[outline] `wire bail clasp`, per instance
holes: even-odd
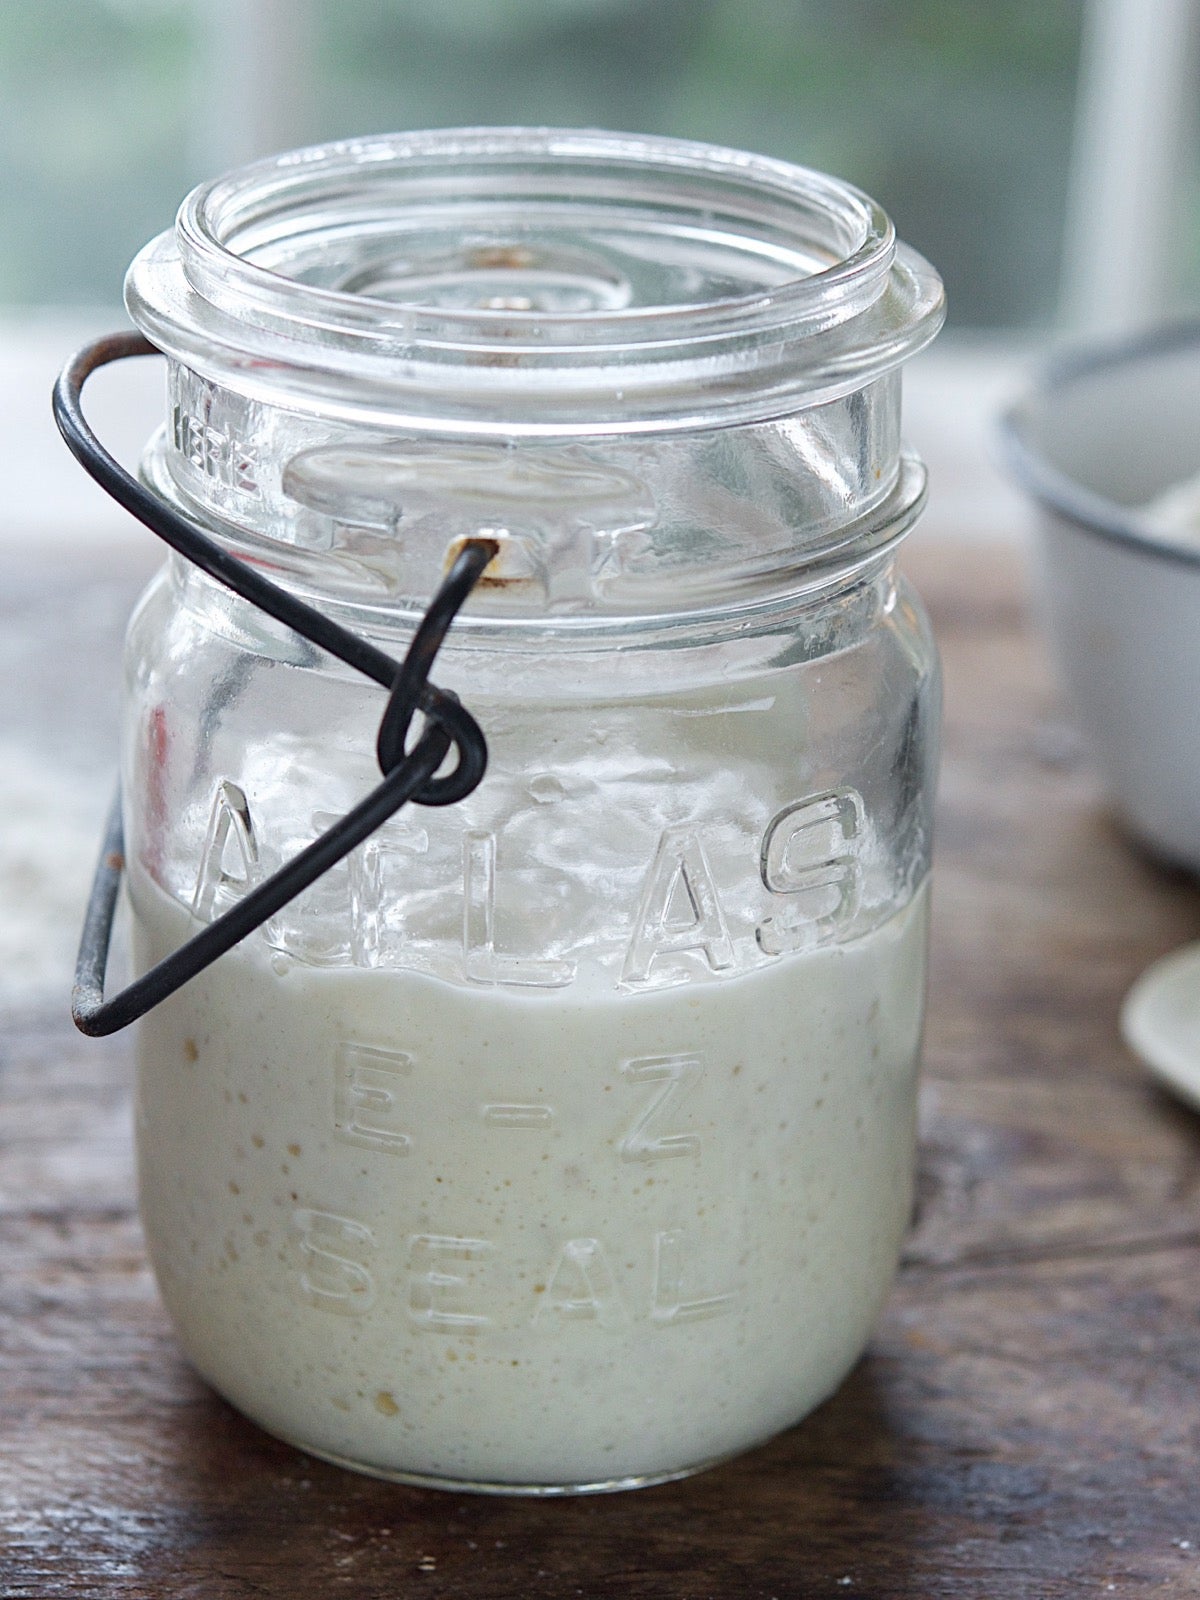
[[[454,695],[431,684],[428,676],[451,624],[498,549],[497,541],[483,537],[465,540],[400,662],[252,569],[132,477],[102,446],[82,414],[81,393],[87,378],[101,366],[128,357],[161,353],[139,334],[115,334],[99,340],[78,352],[54,385],[54,416],[68,448],[101,487],[174,549],[233,592],[389,690],[375,748],[383,779],[368,795],[299,854],[188,941],[114,997],[103,998],[112,926],[125,859],[120,794],[114,800],[85,916],[72,994],[72,1017],[82,1032],[94,1036],[110,1035],[138,1019],[275,914],[374,832],[406,802],[435,807],[454,803],[473,791],[486,770],[487,750],[482,729]],[[417,711],[425,722],[411,749],[405,747]],[[437,775],[453,748],[458,758],[449,773]]]

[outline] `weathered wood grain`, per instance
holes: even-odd
[[[1092,1595],[1200,1595],[1200,1120],[1154,1090],[1120,1045],[1115,1022],[1122,992],[1148,960],[1200,932],[1198,886],[1137,856],[1111,823],[1026,623],[1020,575],[1010,557],[941,548],[917,562],[947,662],[947,703],[919,1213],[896,1290],[870,1353],[839,1394],[803,1425],[740,1461],[681,1484],[616,1497],[537,1504],[406,1490],[336,1471],[269,1439],[210,1394],[179,1357],[145,1265],[132,1199],[126,1043],[86,1043],[59,1016],[10,1018],[0,1057],[0,1593],[12,1600],[78,1597],[426,1597],[437,1600],[626,1596],[631,1600],[807,1600],[818,1596],[974,1600]],[[56,580],[62,615],[89,616],[95,679],[110,677],[122,588],[88,611],[89,578],[83,573]],[[65,749],[96,753],[109,733],[107,691],[90,683],[52,733]],[[30,715],[60,717],[80,656],[65,646],[31,661]]]

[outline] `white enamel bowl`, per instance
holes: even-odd
[[[1192,323],[1055,361],[1002,422],[1002,448],[1012,473],[1040,506],[1042,595],[1047,631],[1081,727],[1113,801],[1131,832],[1156,854],[1200,872],[1200,536],[1190,543],[1162,535],[1140,509],[1174,484],[1200,473],[1200,324]]]

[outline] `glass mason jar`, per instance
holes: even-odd
[[[441,810],[410,808],[140,1024],[137,1130],[143,1219],[158,1282],[191,1360],[216,1389],[273,1433],[327,1459],[403,1481],[537,1493],[631,1486],[687,1473],[775,1434],[826,1398],[863,1351],[891,1280],[912,1202],[916,1071],[922,1016],[939,673],[925,618],[893,555],[923,505],[924,471],[899,445],[900,366],[941,324],[941,284],[869,199],[842,183],[777,161],[678,141],[566,131],[473,129],[333,144],[259,163],[198,189],[129,271],[128,308],[168,361],[169,416],[142,465],[147,483],[244,558],[398,657],[455,549],[482,532],[500,548],[440,654],[433,677],[471,709],[489,740],[489,770],[468,799]],[[123,763],[129,883],[138,964],[156,961],[308,843],[371,788],[383,692],[173,557],[144,596],[129,629]]]

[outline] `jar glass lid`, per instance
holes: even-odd
[[[920,257],[897,243],[888,217],[863,193],[824,175],[769,158],[683,141],[572,130],[471,129],[408,134],[318,146],[259,162],[195,189],[180,209],[175,229],[148,244],[129,270],[126,299],[133,319],[162,350],[208,378],[269,404],[381,426],[474,437],[569,437],[681,430],[771,420],[854,392],[896,366],[933,337],[944,317],[940,279]]]

